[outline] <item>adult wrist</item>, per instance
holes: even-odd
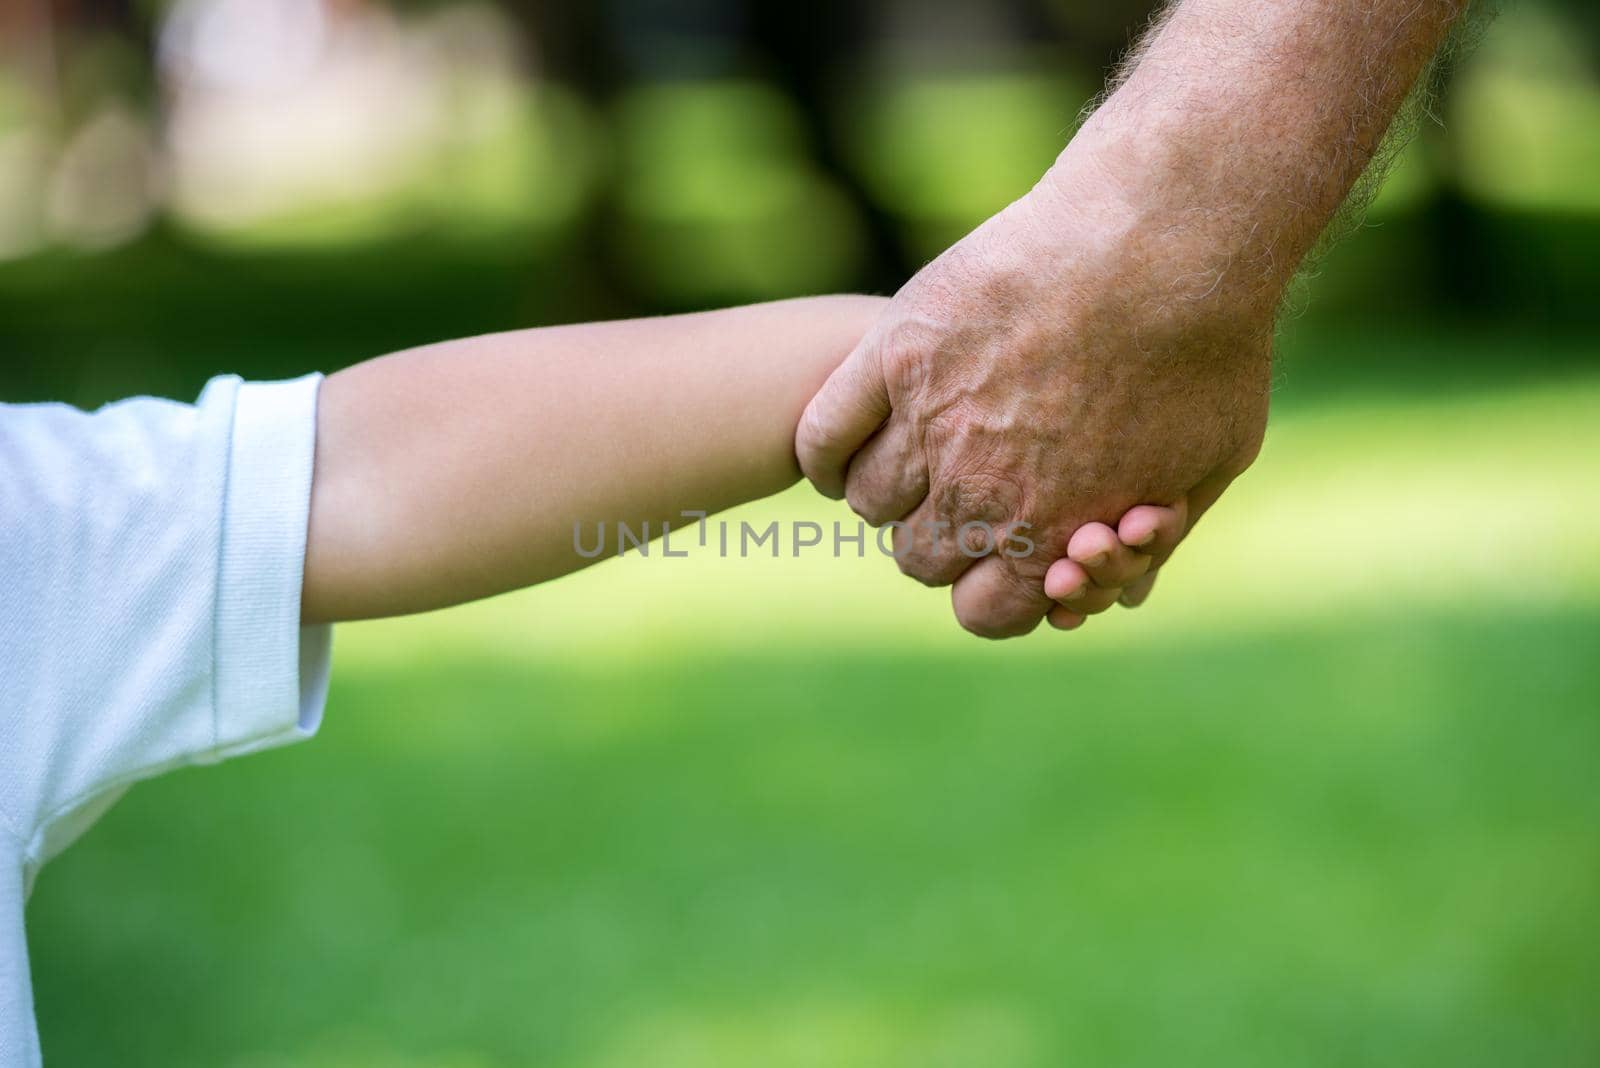
[[[1181,156],[1193,150],[1133,121],[1103,115],[1103,108],[1067,147],[1035,190],[1040,212],[1049,212],[1068,256],[1081,263],[1092,263],[1105,280],[1128,295],[1127,306],[1138,316],[1150,315],[1153,334],[1234,334],[1268,329],[1293,271],[1272,259],[1273,228],[1280,225],[1266,210],[1252,213],[1207,199],[1205,185],[1186,172]]]

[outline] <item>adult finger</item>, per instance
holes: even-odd
[[[869,334],[827,380],[804,410],[796,432],[795,447],[801,470],[819,492],[835,500],[846,494],[846,472],[852,455],[884,424],[890,413],[890,403],[875,342]]]
[[[952,520],[943,518],[930,495],[893,527],[893,554],[902,573],[928,586],[946,586],[955,582],[980,560],[994,550],[995,526],[979,521],[965,529]]]
[[[928,494],[928,479],[926,458],[904,421],[891,418],[861,448],[849,462],[846,484],[848,502],[853,511],[874,526],[905,516],[918,507]]]
[[[957,579],[952,589],[952,604],[958,621],[964,629],[980,637],[999,639],[1024,635],[1034,630],[1052,606],[1037,579],[1031,586],[1019,578],[1008,559],[1000,555],[992,555],[977,562]]]

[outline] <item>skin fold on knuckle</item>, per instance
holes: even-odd
[[[846,501],[851,510],[869,525],[877,527],[896,518],[899,514],[894,503],[894,487],[885,481],[886,472],[883,463],[867,466],[851,465],[846,484]]]
[[[1012,546],[1013,517],[1018,512],[1016,501],[1022,496],[1017,481],[1006,476],[987,471],[956,475],[938,483],[930,483],[929,495],[937,529],[911,529],[907,534],[912,549],[900,563],[902,571],[927,585],[946,585],[975,563]],[[928,527],[926,520],[912,527]],[[1042,589],[1042,571],[1038,579]]]
[[[896,564],[902,574],[928,587],[945,587],[954,582],[973,562],[962,555],[943,531],[916,528],[923,524],[913,523],[896,531],[894,547]]]
[[[961,575],[954,557],[941,557],[931,554],[915,554],[898,559],[897,564],[902,574],[929,588],[939,588],[951,585]]]
[[[851,511],[870,526],[879,526],[882,521],[877,518],[880,507],[876,503],[875,490],[865,485],[865,481],[859,474],[847,480],[845,498],[847,504]]]
[[[892,316],[878,332],[872,351],[896,408],[918,407],[930,388],[936,384],[948,361],[944,358],[952,349],[949,339],[952,332],[941,312],[910,307]]]
[[[982,524],[996,534],[998,527],[1023,511],[1022,506],[1025,495],[1021,474],[1009,471],[993,460],[987,448],[971,449],[973,442],[966,440],[967,453],[956,457],[956,462],[946,468],[938,485],[930,488],[938,513],[957,529],[966,523]]]

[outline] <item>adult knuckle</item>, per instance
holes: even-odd
[[[954,567],[941,537],[942,531],[937,524],[919,520],[908,520],[898,524],[894,531],[893,552],[895,563],[902,574],[930,587],[949,585],[960,572]]]
[[[901,573],[930,588],[948,585],[950,580],[945,576],[945,568],[940,561],[925,553],[911,552],[897,558],[896,563]]]
[[[1020,512],[1024,493],[1020,478],[1013,474],[982,463],[959,464],[941,486],[936,506],[942,514],[958,525],[973,522],[993,524],[1008,520]]]
[[[847,504],[853,513],[874,527],[878,523],[873,518],[874,509],[871,491],[860,474],[852,474],[847,478],[845,498]]]
[[[883,486],[869,476],[851,473],[846,486],[846,502],[853,512],[869,524],[876,527],[896,518],[892,513],[892,507]]]
[[[898,317],[881,330],[876,343],[877,357],[894,394],[903,397],[910,397],[922,394],[934,377],[946,330],[934,320],[919,314],[907,314]]]
[[[937,543],[919,542],[913,539],[904,550],[896,554],[896,564],[902,574],[928,587],[941,587],[950,585],[960,572],[956,563]]]

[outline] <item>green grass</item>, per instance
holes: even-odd
[[[547,587],[424,618],[342,628],[323,735],[314,743],[140,786],[42,876],[29,909],[42,1035],[51,1064],[235,1068],[1066,1066],[1586,1066],[1600,1062],[1600,375],[1592,337],[1552,342],[1530,335],[1424,325],[1360,335],[1297,327],[1287,339],[1273,426],[1260,462],[1195,534],[1141,612],[989,647],[960,635],[943,592],[903,581],[884,559],[615,560]],[[165,381],[181,395],[212,369],[249,371],[425,334],[420,320],[379,318],[404,270],[343,298],[342,335],[300,305],[306,265],[258,264],[259,279],[291,317],[226,321],[235,274],[182,332],[194,263],[173,257],[161,277],[168,302],[97,301],[81,335],[60,332],[59,284],[74,268],[45,261],[10,276],[12,339],[48,342],[16,393],[76,380],[81,399]],[[503,280],[466,300],[459,292],[428,331],[513,317],[518,286]],[[848,521],[803,489],[742,509],[734,519]],[[210,338],[246,338],[243,348],[208,349]]]
[[[1600,792],[1595,789],[1598,609],[1509,618],[1353,620],[1275,635],[1198,640],[1137,655],[973,648],[961,655],[736,653],[673,661],[453,661],[400,673],[353,671],[340,678],[318,743],[142,786],[42,879],[31,912],[43,1039],[56,1065],[1172,1065],[1584,1065],[1600,1057]]]

